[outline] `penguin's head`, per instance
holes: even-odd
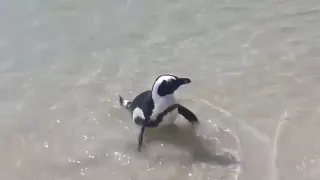
[[[168,74],[163,74],[165,75],[160,75],[155,81],[153,85],[152,90],[153,93],[157,93],[160,97],[173,94],[180,86],[187,84],[188,84],[192,81],[188,78],[180,78],[176,76]]]

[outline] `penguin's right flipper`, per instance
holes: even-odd
[[[185,117],[190,123],[195,124],[199,123],[198,119],[195,114],[185,107],[179,104],[178,105],[178,113]]]
[[[119,99],[120,105],[129,110],[130,108],[130,106],[132,102],[131,102],[127,100],[124,100],[119,94]]]

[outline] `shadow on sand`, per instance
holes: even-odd
[[[216,148],[217,147],[212,148],[213,140],[207,140],[197,135],[194,126],[181,127],[175,124],[171,124],[154,130],[148,129],[145,135],[146,135],[145,142],[149,144],[155,141],[165,142],[171,144],[180,148],[188,150],[193,159],[194,162],[200,162],[212,164],[217,164],[223,166],[227,166],[239,163],[235,157],[231,153],[225,152]],[[144,146],[143,148],[148,148]]]

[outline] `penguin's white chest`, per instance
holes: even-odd
[[[164,111],[168,108],[176,103],[176,100],[174,96],[173,95],[169,95],[164,97],[159,98],[161,97],[154,98],[155,103],[155,107],[153,111],[153,113],[151,117],[151,120],[155,120],[160,113]],[[161,123],[160,122],[159,126],[169,125],[168,124],[174,123],[178,115],[178,110],[176,109],[170,112],[165,115],[164,116]]]

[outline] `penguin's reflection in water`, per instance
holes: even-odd
[[[208,140],[201,137],[197,135],[195,130],[195,126],[182,127],[176,124],[170,124],[154,129],[147,129],[145,136],[147,146],[151,146],[155,142],[162,142],[165,144],[170,144],[177,147],[188,151],[192,158],[194,162],[200,162],[212,164],[217,164],[221,165],[226,166],[239,163],[236,158],[231,154],[227,152],[221,153],[217,153],[216,147],[213,148],[208,146],[214,142],[212,140]]]

